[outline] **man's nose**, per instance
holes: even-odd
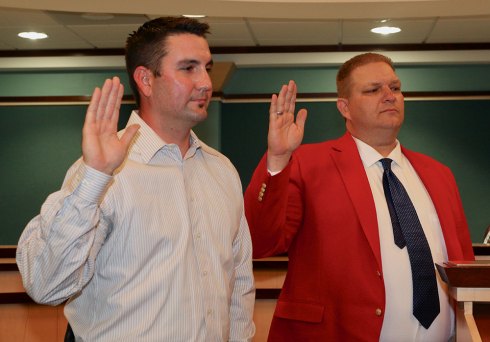
[[[197,84],[197,88],[201,91],[205,91],[212,90],[212,83],[211,78],[208,71],[207,70],[203,70],[203,71],[199,73],[199,76],[197,80],[196,79]]]
[[[389,101],[392,102],[396,100],[395,94],[393,90],[388,86],[384,86],[383,89],[383,98],[385,101]]]

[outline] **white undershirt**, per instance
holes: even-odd
[[[448,289],[437,273],[439,295],[441,311],[428,330],[421,326],[412,313],[412,280],[410,263],[406,247],[401,249],[394,244],[392,225],[383,189],[382,179],[383,169],[379,160],[384,157],[370,146],[359,140],[354,138],[367,174],[375,203],[379,230],[383,275],[386,292],[386,306],[380,341],[395,341],[399,342],[408,341],[447,341],[454,333],[454,312],[448,296]],[[421,180],[406,157],[402,154],[399,141],[388,157],[393,160],[391,169],[405,187],[413,203],[429,244],[434,262],[440,262],[447,261],[447,251],[439,220],[431,199]]]

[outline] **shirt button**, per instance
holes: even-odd
[[[205,276],[207,276],[208,272],[207,271],[203,271],[202,275]]]
[[[377,273],[378,277],[381,277],[382,275],[380,271],[378,269]]]
[[[212,309],[208,309],[207,311],[207,315],[211,315],[213,312],[213,310]]]
[[[196,235],[196,239],[200,239],[201,237],[201,233],[197,233]]]
[[[376,316],[381,316],[382,314],[382,310],[379,308],[377,308],[375,312]]]

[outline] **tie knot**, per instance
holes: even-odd
[[[382,158],[384,159],[380,159],[380,161],[385,171],[390,170],[391,170],[391,167],[392,159],[388,158]]]

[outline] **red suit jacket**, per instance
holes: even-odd
[[[385,305],[385,296],[377,221],[374,202],[367,177],[355,143],[350,133],[338,139],[316,144],[302,145],[293,154],[291,162],[282,172],[273,177],[268,174],[265,155],[260,162],[245,193],[245,209],[251,232],[255,259],[287,252],[289,259],[288,272],[275,311],[269,334],[269,341],[378,341],[382,325]],[[448,168],[429,157],[402,148],[403,154],[408,158],[424,184],[435,206],[441,225],[450,260],[474,259],[471,240],[460,197],[454,177]]]

